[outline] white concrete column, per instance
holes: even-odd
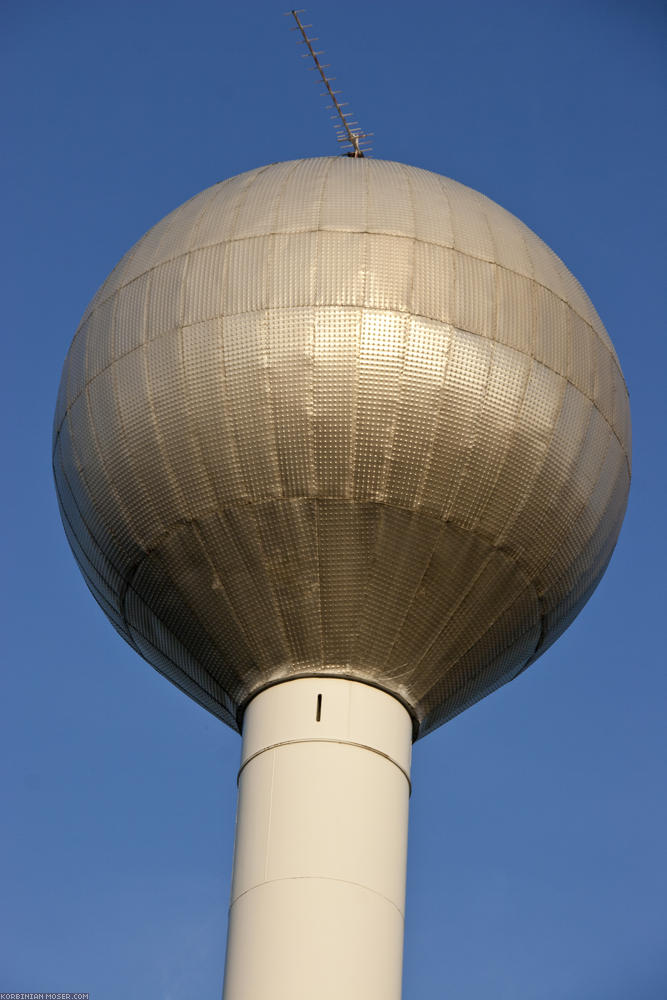
[[[223,1000],[400,1000],[401,985],[412,724],[408,713],[396,699],[366,684],[331,678],[286,681],[261,693],[247,706],[244,722],[233,876]]]

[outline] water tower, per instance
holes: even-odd
[[[161,220],[119,263],[88,307],[65,361],[55,415],[53,458],[58,497],[67,536],[90,590],[121,635],[162,674],[243,736],[224,998],[234,1000],[396,1000],[400,997],[411,743],[526,670],[577,615],[604,573],[620,530],[630,482],[629,400],[615,351],[587,295],[558,258],[531,230],[486,197],[450,179],[406,165],[361,157],[325,157],[272,164],[213,185]]]

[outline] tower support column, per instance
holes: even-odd
[[[248,705],[244,720],[233,875],[223,1000],[400,1000],[402,966],[412,720],[403,706],[389,694],[359,682],[324,677],[290,680],[263,691]]]

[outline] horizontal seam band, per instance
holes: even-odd
[[[279,878],[265,880],[252,886],[241,893],[232,900],[229,907],[229,911],[230,915],[235,904],[241,899],[253,891],[265,885],[278,882],[311,880],[332,881],[362,889],[369,892],[383,900],[393,907],[399,914],[403,922],[405,918],[403,911],[390,898],[370,887],[354,881],[322,875],[303,875],[301,876],[286,876]]]
[[[243,761],[237,775],[237,787],[240,780],[241,775],[246,766],[258,757],[271,750],[295,744],[322,743],[351,746],[373,753],[385,759],[397,768],[406,779],[410,796],[412,791],[411,781],[408,772],[390,756],[382,751],[373,747],[353,741],[337,739],[321,738],[304,738],[281,741],[271,744],[257,751]]]

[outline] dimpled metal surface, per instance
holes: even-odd
[[[445,177],[394,162],[333,157],[278,163],[231,178],[204,191],[163,219],[123,258],[89,305],[63,367],[54,426],[54,470],[63,523],[88,586],[120,634],[158,670],[235,729],[252,694],[277,681],[316,674],[355,678],[386,689],[405,702],[421,736],[517,675],[555,640],[587,601],[611,557],[626,506],[631,471],[628,396],[613,346],[587,296],[559,259],[523,223],[480,194]]]

